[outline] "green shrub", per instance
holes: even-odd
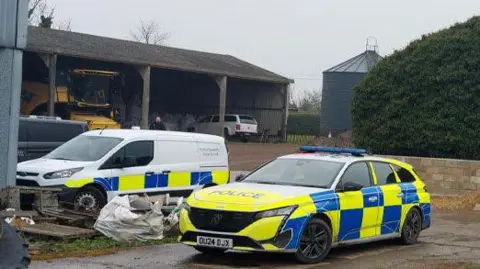
[[[371,149],[375,153],[386,154],[472,159],[480,159],[480,17],[475,17],[465,22],[432,34],[426,35],[408,45],[404,50],[396,52],[380,61],[361,83],[355,88],[352,107],[353,135],[355,146]]]
[[[287,134],[304,135],[308,135],[312,136],[319,135],[320,131],[320,115],[316,113],[290,113],[288,119]]]

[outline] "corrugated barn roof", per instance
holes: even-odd
[[[169,47],[165,46],[153,45],[130,41],[73,32],[56,30],[37,27],[29,26],[27,40],[27,51],[39,53],[56,53],[60,55],[104,61],[138,65],[149,65],[153,67],[210,74],[215,75],[224,75],[229,77],[254,80],[277,83],[290,83],[292,80],[269,71],[229,55],[224,55]]]

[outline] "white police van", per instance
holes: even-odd
[[[224,138],[212,135],[181,132],[143,130],[107,129],[86,132],[70,140],[42,158],[19,163],[17,167],[17,185],[52,187],[61,187],[65,190],[59,195],[60,201],[86,208],[101,208],[115,196],[125,194],[142,194],[153,195],[163,193],[168,193],[175,196],[187,196],[195,189],[228,183],[230,175],[227,151]]]

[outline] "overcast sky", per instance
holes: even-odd
[[[139,24],[140,19],[158,21],[169,34],[168,46],[185,48],[232,55],[280,74],[295,79],[295,90],[319,90],[322,86],[322,71],[364,51],[367,37],[372,36],[378,40],[379,52],[383,56],[403,47],[423,34],[447,27],[458,21],[464,21],[478,13],[480,6],[479,0],[348,0],[325,1],[321,0],[135,0],[48,0],[51,5],[55,7],[55,20],[60,21],[70,19],[73,31],[131,40],[130,30]]]

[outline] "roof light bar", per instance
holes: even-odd
[[[335,153],[346,153],[354,155],[370,154],[369,153],[368,151],[364,149],[346,148],[327,147],[313,146],[300,146],[300,151],[304,152],[308,152],[312,153],[316,152]]]

